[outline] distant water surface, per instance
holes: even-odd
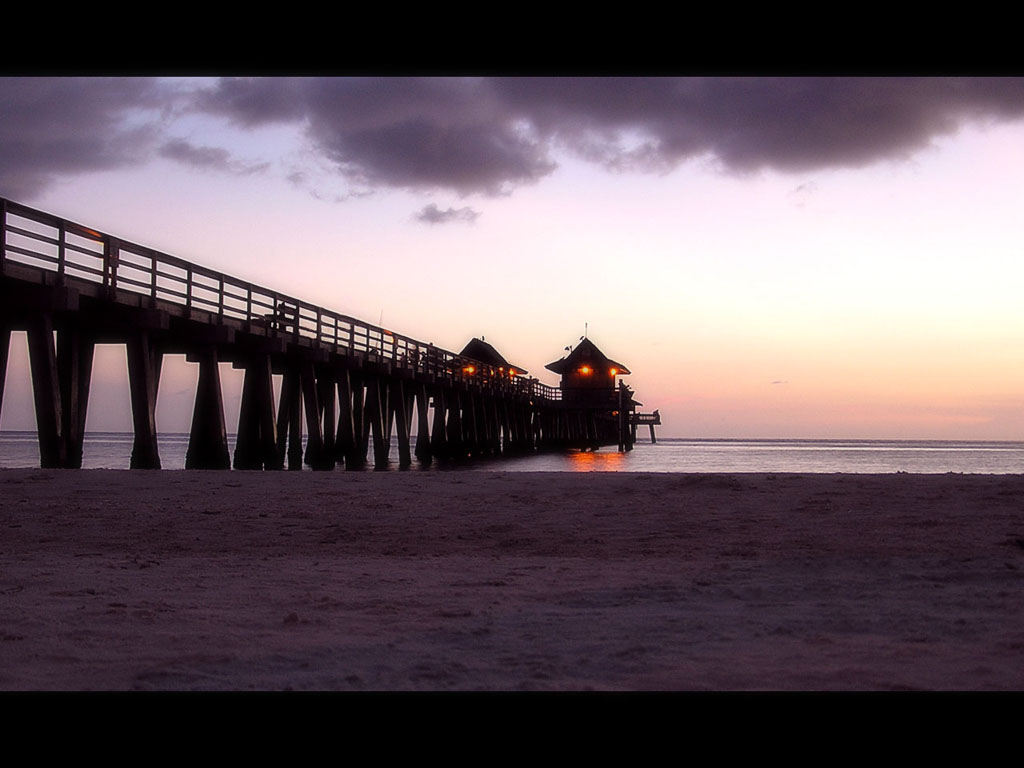
[[[455,466],[459,469],[491,471],[526,471],[735,472],[856,473],[945,473],[1016,474],[1024,472],[1024,442],[949,441],[680,439],[667,437],[651,445],[642,433],[634,451],[621,455],[613,447],[590,453],[544,453],[510,459],[493,459]],[[133,439],[131,433],[90,432],[85,436],[83,468],[128,469]],[[34,432],[4,431],[0,433],[0,468],[39,467],[38,441]],[[162,464],[165,469],[184,469],[188,434],[169,433],[158,436]],[[397,440],[392,440],[392,464],[397,470]],[[435,462],[428,469],[432,470],[452,468]],[[228,436],[233,451],[234,435]],[[417,463],[412,470],[422,471]],[[368,458],[372,464],[372,446]]]

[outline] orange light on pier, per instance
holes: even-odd
[[[473,374],[476,370],[474,366],[472,365],[468,365],[463,368],[463,372],[469,374]]]
[[[515,377],[517,374],[515,370],[516,369],[510,369],[509,372],[510,377]]]
[[[591,367],[583,365],[585,366],[580,367],[578,372],[582,375],[590,375],[591,371]]]
[[[617,375],[618,371],[617,369],[613,367],[609,370],[610,376],[614,377],[615,376]]]

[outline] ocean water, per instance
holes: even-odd
[[[522,457],[489,459],[457,465],[432,463],[427,471],[597,471],[662,472],[935,473],[1019,474],[1024,471],[1024,442],[1007,442],[767,439],[763,440],[661,438],[653,445],[641,437],[632,452],[621,454],[613,447],[594,452],[542,453]],[[85,435],[83,468],[125,469],[129,466],[133,438],[130,433],[97,432]],[[39,467],[38,443],[34,432],[4,431],[0,433],[0,468]],[[171,433],[158,436],[162,464],[165,469],[183,469],[189,435]],[[392,468],[397,471],[397,440],[392,440]],[[425,471],[416,462],[411,471]],[[228,438],[233,451],[233,434]]]

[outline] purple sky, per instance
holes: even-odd
[[[310,79],[0,78],[0,195],[365,319],[455,350],[479,334],[551,384],[543,368],[589,327],[591,339],[629,367],[641,401],[662,411],[667,435],[713,437],[1020,438],[1024,433],[1024,318],[1019,308],[1024,247],[1024,78],[316,78]],[[101,349],[88,428],[128,428],[123,348]],[[162,430],[186,430],[195,366],[171,360],[165,369],[158,420]],[[15,336],[0,429],[32,428],[23,340]],[[230,422],[237,407],[237,375],[225,382]]]

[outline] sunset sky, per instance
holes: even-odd
[[[0,79],[0,195],[455,351],[477,335],[549,385],[558,380],[543,368],[583,334],[634,372],[627,378],[646,410],[661,409],[664,436],[1024,440],[1024,78],[852,78],[441,78],[187,79],[149,78]],[[86,429],[131,429],[124,348],[99,348]],[[180,358],[165,360],[157,418],[160,431],[188,431],[197,369]],[[24,335],[13,335],[0,429],[34,428]],[[224,367],[228,430],[236,425],[241,373]]]

